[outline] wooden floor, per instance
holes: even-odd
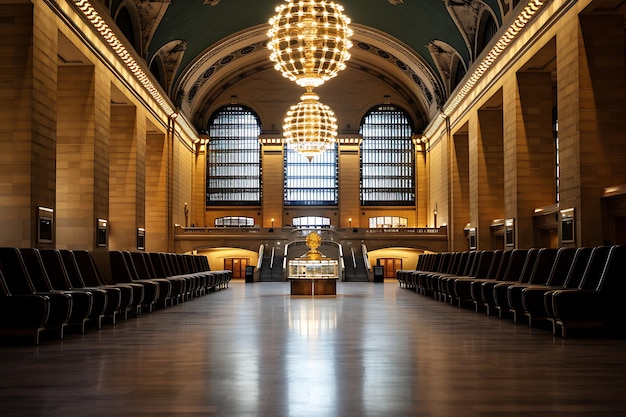
[[[0,416],[185,416],[272,416],[359,417],[426,416],[459,417],[482,416],[497,417],[572,416],[614,417],[626,415],[626,340],[617,338],[590,339],[553,337],[550,332],[453,307],[399,288],[397,284],[338,283],[336,297],[291,297],[289,283],[232,283],[230,288],[175,306],[81,335],[68,332],[65,342],[45,338],[39,347],[4,340],[0,346]]]

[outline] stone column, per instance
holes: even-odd
[[[339,197],[339,227],[350,227],[354,228],[363,227],[368,227],[368,224],[361,224],[360,207],[360,161],[359,144],[339,144]]]
[[[138,227],[143,227],[145,223],[145,167],[146,145],[145,118],[137,118],[137,108],[131,105],[113,105],[111,109],[110,168],[110,214],[109,218],[110,222],[109,246],[111,250],[123,250],[128,251],[137,249],[136,235]],[[143,119],[144,123],[140,123]]]
[[[167,172],[168,160],[168,149],[167,136],[164,132],[153,131],[146,134],[146,159],[145,163],[146,169],[146,241],[146,251],[168,251],[168,241],[168,177]]]
[[[282,143],[262,144],[262,151],[263,182],[262,191],[262,217],[263,215],[262,227],[282,227],[288,219],[283,219],[284,183],[284,162],[283,147]],[[273,225],[271,219],[274,219]]]
[[[448,225],[450,246],[450,250],[455,251],[462,251],[468,249],[468,242],[464,231],[465,227],[470,220],[469,175],[469,152],[467,126],[460,131],[455,132],[452,137],[452,145],[450,149],[450,209],[451,217]],[[441,225],[438,217],[438,226]],[[439,215],[439,207],[437,209]]]
[[[496,248],[495,243],[491,238],[490,226],[493,220],[504,218],[503,142],[502,109],[490,109],[488,110],[480,110],[471,117],[469,133],[470,165],[469,169],[470,177],[470,202],[471,224],[477,226],[478,249],[503,249],[500,247]]]
[[[580,15],[557,33],[559,139],[560,147],[561,167],[560,209],[575,208],[575,238],[577,246],[598,246],[606,243],[600,225],[607,219],[602,219],[601,198],[603,188],[624,183],[626,176],[626,143],[624,139],[626,106],[623,22],[623,15]]]
[[[504,84],[503,92],[504,136],[504,185],[505,217],[516,219],[516,247],[527,248],[535,245],[533,225],[533,215],[535,208],[547,206],[556,203],[555,150],[552,128],[552,80],[549,72],[519,72],[516,77],[510,77]]]
[[[0,240],[4,245],[17,247],[52,246],[37,243],[36,211],[38,206],[55,209],[55,192],[56,184],[55,165],[57,77],[57,30],[55,17],[51,15],[47,7],[36,7],[31,4],[0,4],[3,35],[0,39],[0,58],[3,63],[1,91],[2,95],[2,122],[0,126],[0,198]]]

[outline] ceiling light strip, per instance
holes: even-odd
[[[511,25],[481,62],[454,98],[443,110],[438,117],[443,120],[449,117],[453,111],[457,108],[460,103],[470,92],[473,88],[492,65],[508,47],[527,24],[548,0],[531,0],[522,11]],[[424,136],[430,138],[436,129],[435,125]]]
[[[112,49],[150,95],[158,104],[161,109],[170,117],[177,113],[169,104],[167,100],[163,97],[136,60],[132,56],[113,31],[91,4],[88,0],[74,0],[74,3],[96,30]]]

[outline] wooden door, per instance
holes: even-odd
[[[384,279],[396,279],[396,270],[402,269],[402,258],[381,258],[377,261],[379,261],[380,266],[383,266],[384,272]]]
[[[224,270],[231,270],[233,274],[232,277],[234,279],[245,279],[245,271],[246,267],[249,263],[249,258],[224,258]]]

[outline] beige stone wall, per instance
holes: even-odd
[[[428,183],[428,188],[427,223],[429,227],[434,227],[434,210],[437,206],[437,226],[441,226],[445,224],[450,228],[452,219],[450,216],[449,201],[449,174],[449,160],[448,149],[449,145],[448,138],[443,134],[435,144],[430,147],[426,155]]]
[[[9,246],[34,246],[36,242],[35,212],[37,206],[54,208],[55,200],[54,195],[55,181],[53,156],[56,140],[56,115],[53,110],[56,100],[56,57],[49,55],[48,51],[56,49],[56,28],[53,17],[45,10],[34,10],[33,4],[2,4],[0,8],[0,16],[3,22],[0,28],[0,58],[3,63],[3,81],[0,91],[2,98],[2,121],[0,128],[0,231],[0,242]]]
[[[554,22],[548,18],[559,11],[562,2],[553,2],[545,6],[544,14],[536,17],[500,61],[494,64],[464,101],[450,115],[449,123],[452,140],[448,141],[444,121],[432,138],[428,157],[429,197],[441,199],[443,186],[439,161],[449,164],[452,219],[451,246],[455,246],[456,232],[453,225],[460,223],[465,207],[457,202],[464,196],[457,192],[460,175],[457,141],[458,135],[468,129],[469,137],[469,194],[471,226],[477,225],[479,248],[493,248],[494,240],[489,231],[489,223],[499,218],[515,218],[517,247],[532,247],[546,242],[542,232],[534,220],[535,210],[556,204],[555,154],[552,127],[552,109],[558,104],[560,159],[560,209],[574,208],[576,213],[576,245],[594,246],[605,242],[600,224],[609,220],[602,217],[601,196],[604,187],[621,184],[626,181],[624,158],[626,143],[623,139],[625,98],[623,14],[606,10],[590,12],[600,2],[578,1]],[[450,162],[442,161],[441,156],[450,151]]]
[[[340,145],[339,150],[339,211],[338,220],[335,226],[340,227],[368,227],[367,219],[360,215],[360,194],[359,190],[360,184],[360,161],[359,146],[355,145]]]
[[[283,208],[284,185],[283,181],[284,175],[283,165],[284,158],[282,145],[262,145],[262,158],[261,162],[263,167],[262,179],[263,183],[262,196],[262,221],[259,226],[266,227],[272,227],[272,223],[271,219],[274,219],[274,227],[281,227],[291,220],[284,217]]]

